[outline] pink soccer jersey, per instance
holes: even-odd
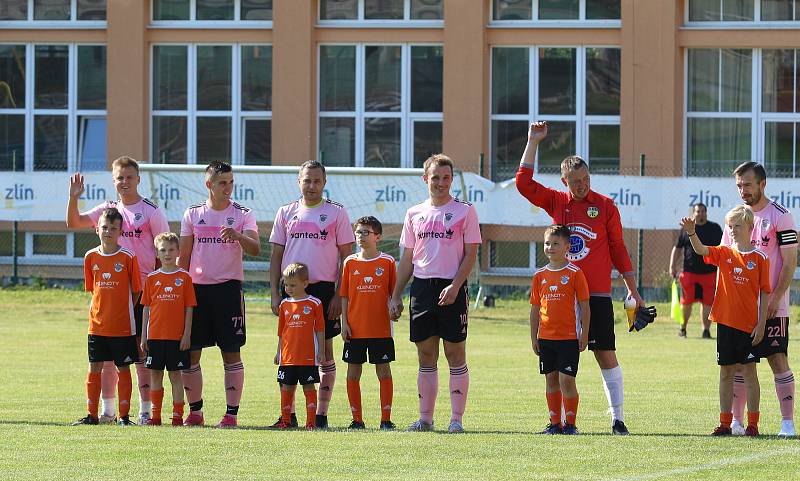
[[[772,200],[767,206],[758,212],[754,211],[754,227],[751,237],[751,245],[766,253],[770,262],[770,286],[774,289],[777,284],[781,269],[783,264],[780,252],[784,249],[797,249],[798,241],[796,226],[790,211]],[[775,317],[789,317],[789,289],[787,289],[782,298]],[[723,245],[731,245],[731,240],[729,230],[725,225],[722,242]]]
[[[121,214],[123,218],[121,235],[118,242],[123,247],[133,252],[138,260],[138,265],[141,278],[141,285],[144,285],[147,275],[155,270],[156,258],[156,253],[153,241],[158,234],[171,231],[163,210],[147,198],[142,198],[139,202],[129,205],[116,201],[106,201],[81,214],[88,216],[96,226],[103,211],[107,208],[116,208]]]
[[[220,211],[214,210],[207,203],[191,206],[185,211],[181,224],[181,236],[194,236],[189,271],[194,284],[217,284],[231,280],[243,280],[243,252],[240,244],[235,241],[224,241],[221,237],[221,228],[230,227],[242,233],[246,231],[258,231],[254,212],[232,201],[226,209]]]
[[[355,242],[354,233],[346,209],[339,203],[327,199],[315,207],[307,207],[299,200],[280,207],[276,215],[269,241],[285,247],[282,260],[281,271],[289,264],[295,262],[304,263],[309,269],[309,279],[311,283],[322,281],[335,282],[338,275],[339,257],[338,246]]]
[[[399,246],[413,250],[413,276],[421,278],[433,278],[454,279],[464,256],[464,244],[481,244],[481,237],[477,214],[474,205],[454,198],[443,206],[433,207],[428,200],[409,208],[406,214]]]

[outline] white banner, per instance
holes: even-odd
[[[688,215],[694,204],[702,202],[708,206],[709,219],[722,224],[725,212],[740,202],[733,178],[643,177],[592,175],[592,189],[613,199],[619,207],[624,228],[675,229],[680,216]],[[427,186],[422,182],[419,169],[382,169],[366,173],[354,173],[354,169],[333,169],[329,170],[326,196],[345,205],[352,218],[373,214],[386,224],[402,224],[406,208],[427,198]],[[68,174],[47,172],[22,173],[4,172],[0,177],[0,190],[4,199],[0,207],[0,220],[63,222],[68,198]],[[545,226],[551,223],[550,217],[542,210],[532,205],[518,193],[513,180],[495,183],[471,173],[456,176],[452,189],[453,194],[476,205],[481,223],[518,226]],[[286,168],[264,168],[257,170],[236,169],[234,200],[253,209],[259,222],[271,222],[280,206],[299,197],[296,172]],[[187,206],[204,201],[207,196],[202,170],[159,170],[153,165],[141,171],[140,192],[164,208],[170,221],[179,221]],[[86,210],[102,201],[116,198],[110,172],[85,174],[85,191],[79,202],[79,210]],[[775,200],[790,209],[800,209],[800,186],[796,179],[768,179],[767,193]],[[565,190],[556,175],[540,175],[537,180],[550,187]]]

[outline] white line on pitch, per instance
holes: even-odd
[[[689,474],[710,469],[745,463],[793,453],[800,453],[800,448],[786,448],[786,449],[757,453],[746,456],[726,458],[711,462],[687,467],[657,472],[618,478],[609,478],[608,481],[637,481],[652,480],[660,478]]]

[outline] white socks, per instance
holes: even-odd
[[[623,379],[621,367],[619,365],[611,369],[601,369],[601,373],[604,381],[604,388],[612,415],[612,422],[618,420],[624,422],[623,407],[624,398],[623,393]]]

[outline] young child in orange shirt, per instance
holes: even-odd
[[[711,435],[722,436],[731,435],[733,384],[734,374],[741,369],[746,382],[747,390],[748,425],[744,434],[758,437],[760,390],[756,366],[760,359],[754,347],[763,339],[770,286],[769,273],[769,261],[766,254],[751,245],[750,238],[754,225],[754,215],[751,209],[744,205],[738,205],[726,214],[725,219],[734,244],[730,246],[704,246],[695,233],[695,222],[686,216],[681,221],[681,225],[686,231],[695,252],[704,257],[704,262],[718,266],[717,279],[717,288],[709,318],[718,324],[717,347],[717,361],[720,368],[719,394],[720,400],[720,424]]]
[[[164,394],[163,381],[163,369],[167,369],[172,389],[173,408],[171,420],[172,426],[181,426],[183,422],[184,402],[184,389],[181,371],[190,367],[189,350],[193,308],[197,304],[194,288],[190,274],[176,265],[179,252],[179,237],[173,233],[160,233],[154,240],[157,257],[161,263],[161,267],[148,275],[141,301],[144,306],[141,348],[146,354],[145,367],[149,368],[151,383],[152,416],[146,425],[162,425],[161,414]]]
[[[291,429],[291,415],[297,383],[302,385],[306,403],[307,421],[305,427],[308,431],[315,429],[317,394],[315,384],[320,382],[318,366],[322,363],[323,354],[321,350],[324,345],[325,322],[321,302],[318,298],[308,295],[306,291],[309,273],[306,265],[299,263],[291,263],[283,271],[284,288],[289,297],[282,300],[279,309],[277,352],[273,361],[278,367],[277,381],[280,385],[281,397],[281,420],[272,427],[279,429]]]
[[[579,434],[575,424],[579,398],[575,380],[578,371],[579,353],[587,349],[590,317],[588,284],[582,271],[575,265],[567,261],[566,257],[570,244],[570,231],[567,226],[556,224],[547,228],[544,237],[544,251],[549,260],[548,265],[538,270],[532,279],[530,323],[532,348],[539,357],[540,373],[546,376],[546,395],[550,421],[542,434],[561,434],[574,435]],[[562,401],[567,422],[562,426],[561,420]]]

